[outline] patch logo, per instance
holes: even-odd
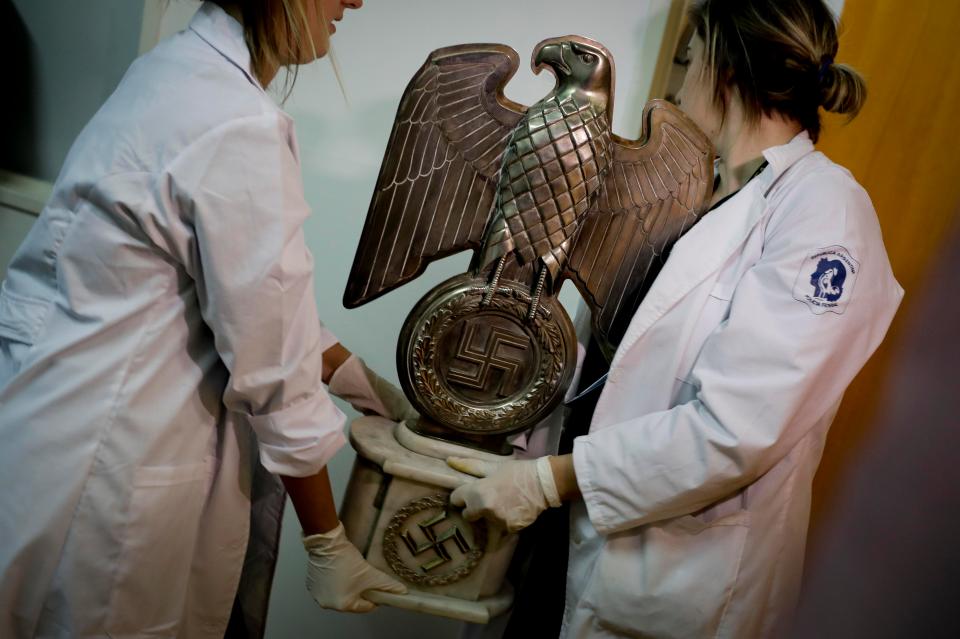
[[[843,313],[851,297],[860,268],[859,262],[855,260],[847,249],[841,246],[831,246],[814,251],[804,261],[796,280],[793,291],[794,298],[806,304],[814,314],[819,315],[829,311],[839,314]]]

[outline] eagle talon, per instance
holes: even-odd
[[[527,321],[532,322],[535,318],[537,313],[540,308],[540,301],[545,282],[547,269],[546,266],[541,266],[539,277],[534,294],[531,300],[530,308],[527,317]]]
[[[497,290],[499,285],[499,281],[506,261],[506,255],[501,255],[491,281],[488,285],[486,293],[480,303],[481,308],[489,304]]]

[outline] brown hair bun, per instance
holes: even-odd
[[[821,128],[821,107],[827,111],[855,116],[866,100],[866,89],[864,79],[849,66],[833,63],[838,49],[837,18],[823,0],[696,0],[689,9],[691,22],[705,46],[705,63],[713,84],[714,102],[724,115],[729,97],[736,94],[743,106],[747,123],[756,123],[762,116],[776,114],[798,122],[816,142]]]
[[[865,103],[867,95],[866,83],[861,75],[853,68],[844,64],[830,64],[826,71],[821,82],[822,92],[822,106],[825,111],[848,115],[852,118],[857,115]]]

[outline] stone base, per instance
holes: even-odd
[[[486,623],[490,618],[507,610],[512,602],[512,592],[504,586],[504,576],[516,545],[517,537],[487,526],[485,522],[466,522],[458,509],[449,506],[449,494],[456,487],[475,478],[449,468],[444,460],[451,455],[504,459],[508,458],[422,437],[398,423],[369,415],[352,421],[349,439],[358,454],[341,510],[341,517],[348,536],[371,564],[405,583],[410,590],[407,595],[373,594],[370,599],[379,603],[477,623]]]
[[[512,587],[505,585],[501,592],[493,596],[481,598],[477,601],[470,601],[412,590],[406,596],[382,592],[371,592],[364,596],[378,605],[386,605],[427,614],[455,619],[477,624],[486,624],[493,618],[507,611],[512,604],[514,595]]]

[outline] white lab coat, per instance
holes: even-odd
[[[271,472],[299,477],[317,472],[343,443],[343,417],[321,385],[321,352],[336,340],[317,320],[311,261],[301,226],[307,214],[292,123],[252,77],[241,26],[215,5],[206,4],[188,28],[134,62],[116,90],[79,136],[66,160],[50,200],[11,263],[0,301],[0,637],[222,637],[230,613],[247,549],[252,497],[262,492],[273,501],[256,510],[268,517],[253,526],[266,539],[268,555],[275,547],[282,492],[253,486],[259,461]],[[258,568],[261,601],[273,573],[262,564]]]
[[[800,581],[813,478],[828,429],[846,388],[883,338],[904,293],[892,274],[873,207],[867,195],[847,171],[814,150],[807,133],[802,133],[788,144],[764,151],[770,165],[735,196],[703,218],[675,245],[667,263],[636,313],[616,353],[588,434],[574,441],[574,464],[584,500],[573,507],[563,637],[635,637],[674,639],[777,637],[793,606]]]

